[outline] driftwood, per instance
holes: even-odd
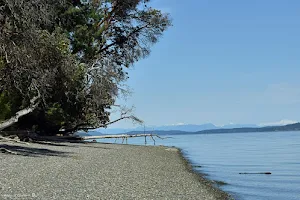
[[[28,144],[28,143],[20,141],[19,139],[12,138],[0,136],[0,141],[11,142],[15,143]]]
[[[2,148],[1,146],[0,151],[2,153],[6,153],[16,155],[18,155],[18,153],[11,151],[5,148]]]
[[[263,174],[270,175],[272,173],[270,172],[264,172],[254,173],[250,173],[244,172],[246,173],[238,173],[241,174]]]
[[[128,138],[140,137],[144,137],[145,139],[145,144],[147,144],[147,137],[150,137],[154,143],[154,146],[156,142],[155,138],[163,139],[170,138],[168,137],[162,137],[158,135],[154,134],[140,134],[130,135],[126,134],[120,135],[111,135],[91,136],[87,136],[83,137],[77,136],[40,136],[33,134],[28,133],[26,134],[30,142],[46,141],[48,142],[52,141],[53,142],[84,142],[84,140],[106,139],[110,139],[113,138],[118,139],[122,139],[122,144],[126,139],[126,143],[127,145]],[[19,135],[15,135],[7,133],[6,133],[6,137],[0,135],[0,141],[18,143],[25,144],[29,145],[29,143],[21,141],[18,139]],[[11,154],[18,155],[18,153],[7,149],[2,147],[0,147],[0,153],[6,153]],[[4,131],[2,134],[5,133]],[[0,133],[1,135],[1,130]]]
[[[126,140],[126,145],[127,143],[128,138],[143,137],[145,138],[145,144],[147,144],[147,137],[152,138],[150,139],[154,142],[154,146],[156,142],[155,137],[164,140],[162,139],[166,139],[166,137],[162,137],[156,134],[132,134],[134,135],[126,134],[124,134],[120,135],[110,135],[92,136],[86,136],[82,137],[83,140],[87,140],[104,139],[111,139],[116,138],[115,143],[117,139],[122,139],[122,143],[124,143],[124,140]]]
[[[78,136],[74,135],[70,136],[40,136],[34,133],[26,131],[0,131],[0,141],[8,142],[12,142],[26,144],[30,144],[26,142],[30,142],[44,141],[59,142],[83,142],[87,140],[106,139],[111,139],[116,138],[115,143],[118,139],[122,139],[122,143],[124,143],[124,141],[128,142],[128,138],[143,137],[145,138],[145,144],[147,144],[147,137],[151,139],[153,142],[155,146],[156,142],[156,138],[162,139],[163,140],[171,137],[162,137],[156,134],[133,134],[111,135],[89,136]]]
[[[24,142],[20,141],[16,135],[12,135],[9,137],[4,137],[0,135],[0,142],[3,141],[7,143],[7,142],[10,143],[15,143],[26,144],[28,145],[29,143]],[[18,155],[18,153],[7,149],[3,147],[0,147],[0,153],[6,153],[11,154]]]

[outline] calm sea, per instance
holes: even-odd
[[[178,135],[166,140],[157,140],[156,145],[176,146],[182,149],[185,155],[200,172],[206,174],[208,179],[220,181],[228,184],[219,187],[223,190],[231,194],[234,199],[247,200],[300,200],[300,132],[271,132],[269,133],[244,133],[222,134],[192,134]],[[144,144],[144,139],[129,139],[128,144]],[[257,174],[240,174],[238,173],[248,173],[267,172],[271,172],[271,175]],[[114,140],[100,140],[100,142],[114,142]],[[153,144],[152,140],[148,140],[148,144]]]

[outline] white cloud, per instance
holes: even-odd
[[[164,126],[178,126],[185,125],[185,123],[179,122],[181,123],[171,124],[167,124]]]
[[[285,125],[298,123],[298,121],[293,120],[289,120],[285,119],[277,122],[273,122],[263,123],[259,124],[259,126],[283,126]]]

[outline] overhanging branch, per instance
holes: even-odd
[[[64,133],[71,133],[75,132],[79,130],[90,130],[98,128],[103,128],[120,121],[126,119],[130,119],[138,123],[143,123],[143,121],[132,115],[128,116],[124,116],[117,119],[109,122],[105,124],[100,125],[96,127],[89,127],[88,128],[89,124],[85,123],[80,124],[76,126],[73,128],[62,131]]]

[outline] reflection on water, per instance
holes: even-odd
[[[268,199],[273,200],[300,200],[300,132],[273,132],[271,133],[245,133],[223,134],[178,135],[166,140],[158,140],[155,144],[160,145],[175,146],[183,149],[186,156],[193,164],[201,167],[196,169],[208,175],[208,179],[223,181],[229,184],[221,186],[224,191],[228,191],[235,199],[256,200],[264,200]],[[144,144],[144,138],[129,139],[129,144]],[[242,172],[272,172],[272,175],[252,174],[238,174]],[[102,140],[99,142],[114,142],[114,140]],[[154,144],[149,139],[148,144]]]

